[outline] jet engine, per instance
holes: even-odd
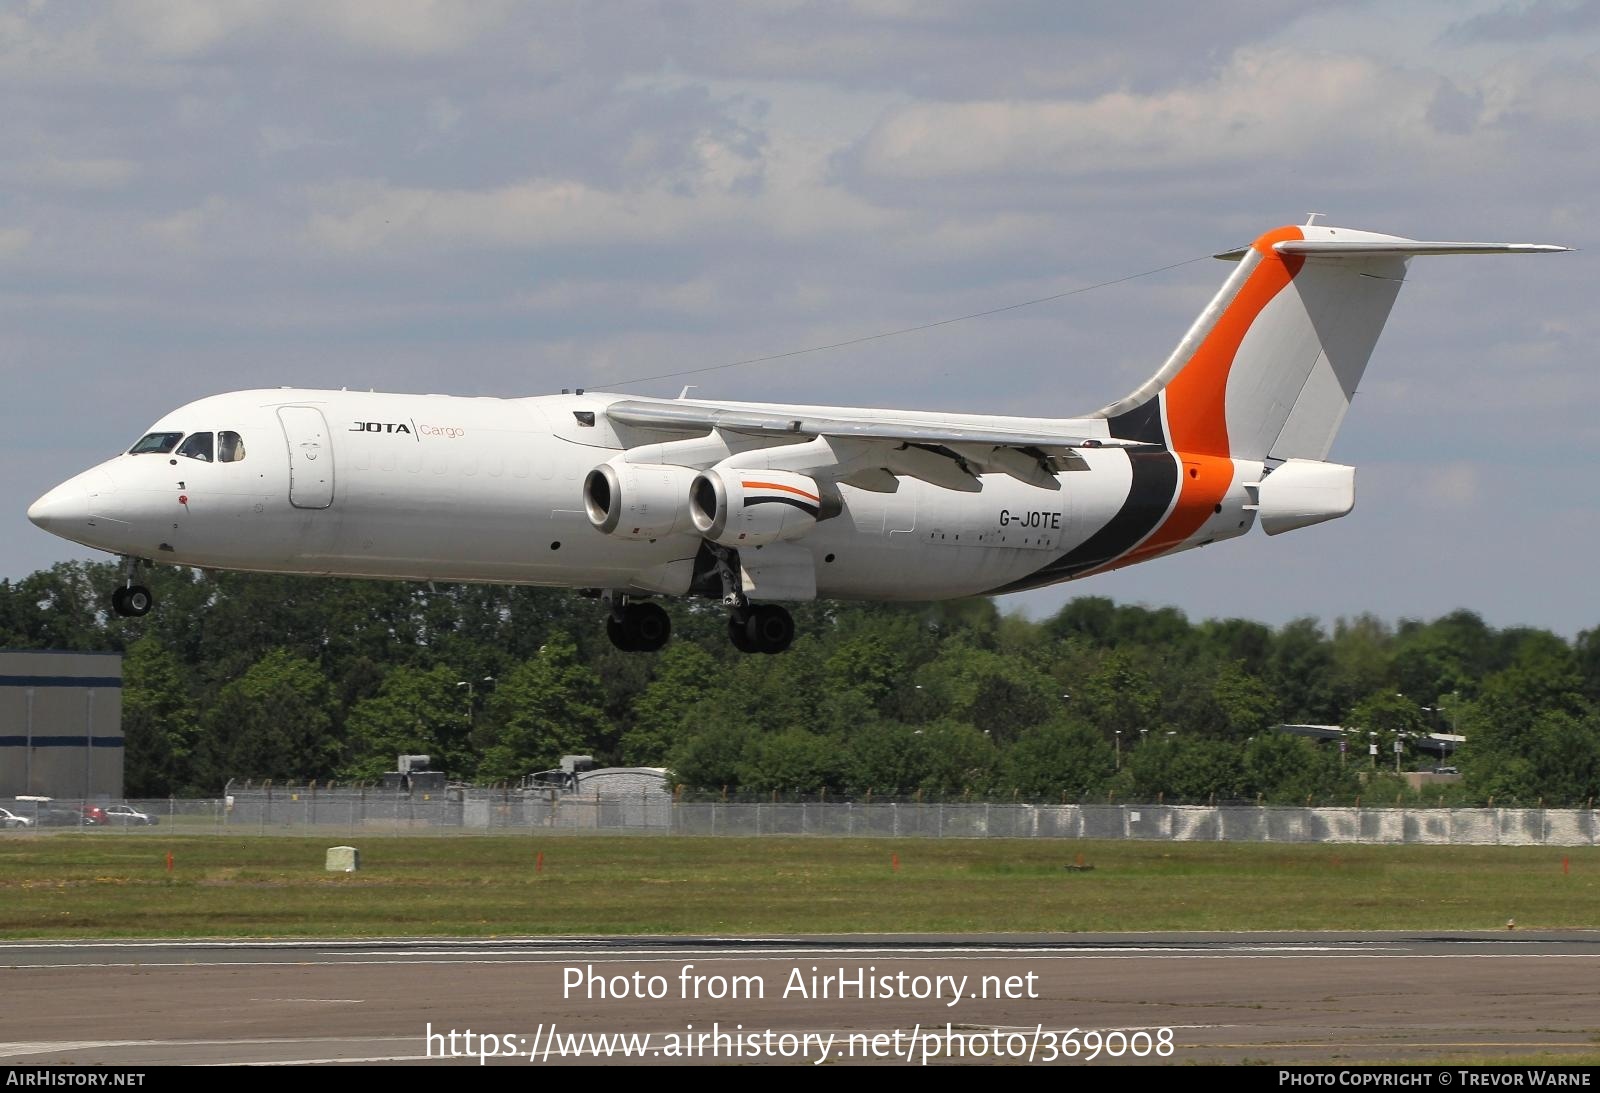
[[[688,499],[695,472],[689,468],[675,465],[641,464],[614,461],[597,466],[586,477],[583,489],[584,506],[591,523],[602,532],[626,539],[651,540],[690,530]]]
[[[699,473],[691,485],[689,511],[695,529],[715,543],[729,547],[760,546],[777,541],[796,539],[807,533],[819,520],[834,513],[826,511],[830,506],[814,479],[790,472],[723,467]]]

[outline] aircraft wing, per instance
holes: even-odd
[[[984,424],[895,418],[882,411],[840,409],[724,407],[702,402],[624,399],[607,405],[605,415],[615,425],[698,436],[723,435],[747,458],[751,450],[768,451],[767,464],[887,492],[893,490],[892,477],[900,474],[969,493],[982,487],[976,475],[993,471],[1007,474],[1034,485],[1058,490],[1057,473],[1085,465],[1076,449],[1105,447],[1150,448],[1148,444],[1089,434],[1088,430],[1018,429]],[[805,451],[780,451],[792,445]]]

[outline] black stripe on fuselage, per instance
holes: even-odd
[[[1108,419],[1109,434],[1114,438],[1164,446],[1167,442],[1161,414],[1162,400],[1159,393],[1140,405]]]
[[[1169,510],[1179,484],[1179,463],[1175,456],[1167,452],[1134,452],[1129,455],[1132,478],[1128,495],[1122,506],[1107,524],[1077,547],[1027,576],[1002,587],[991,590],[991,595],[1025,590],[1067,580],[1112,561],[1134,548],[1153,531]]]

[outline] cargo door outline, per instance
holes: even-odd
[[[277,409],[288,447],[290,476],[289,501],[293,507],[304,509],[327,509],[333,502],[334,478],[333,453],[325,417],[318,408],[304,406],[284,406]]]

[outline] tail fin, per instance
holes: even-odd
[[[1130,395],[1094,414],[1109,420],[1111,436],[1160,444],[1187,453],[1253,460],[1323,459],[1331,446],[1404,279],[1409,258],[1418,255],[1562,251],[1568,248],[1528,244],[1426,242],[1320,225],[1308,225],[1268,231],[1247,248],[1217,256],[1240,264],[1155,376]]]

